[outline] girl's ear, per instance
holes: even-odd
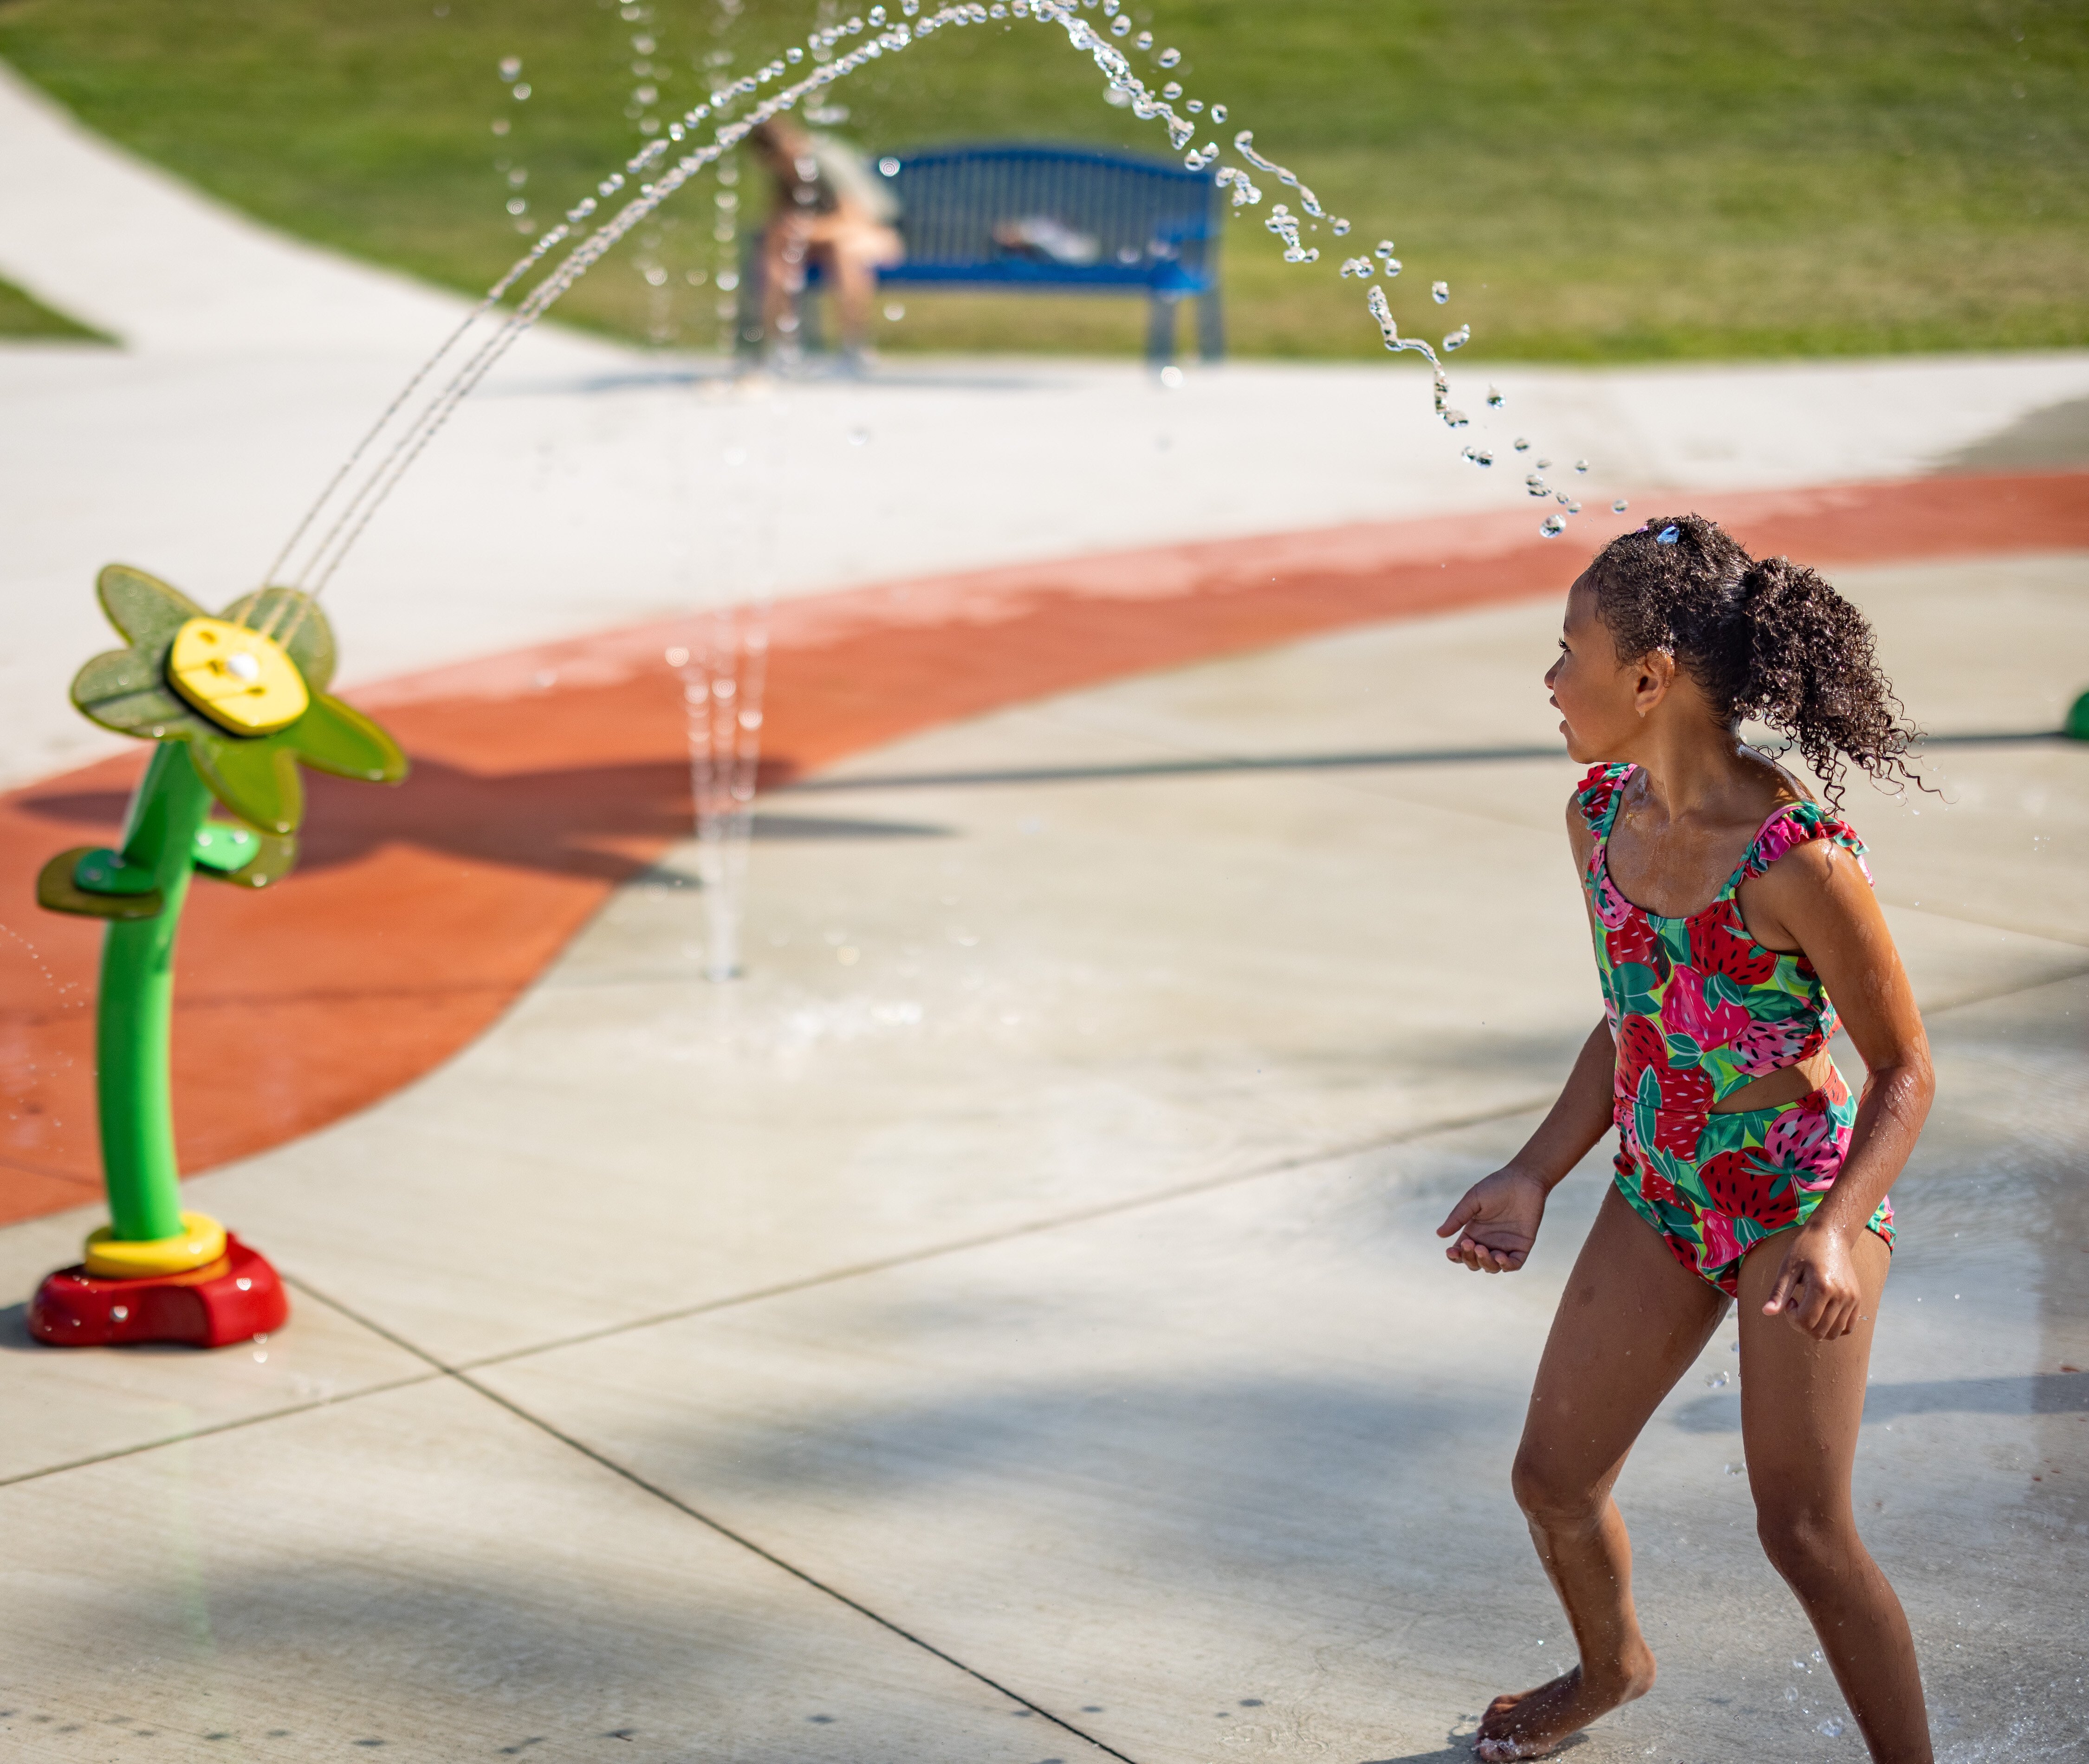
[[[1645,718],[1666,697],[1675,679],[1676,664],[1673,655],[1663,650],[1654,650],[1640,659],[1634,667],[1634,706],[1640,716]]]

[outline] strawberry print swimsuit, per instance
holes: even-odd
[[[1614,1118],[1620,1136],[1614,1179],[1624,1200],[1661,1234],[1676,1260],[1730,1296],[1737,1296],[1740,1262],[1754,1243],[1805,1221],[1834,1182],[1848,1148],[1857,1106],[1839,1071],[1831,1067],[1828,1084],[1798,1101],[1760,1110],[1714,1114],[1714,1105],[1758,1077],[1811,1058],[1837,1030],[1837,1018],[1817,972],[1803,955],[1773,951],[1748,935],[1737,900],[1738,890],[1794,848],[1824,838],[1848,848],[1870,880],[1861,843],[1849,826],[1817,801],[1789,804],[1765,822],[1739,867],[1709,905],[1686,918],[1653,915],[1625,899],[1609,878],[1606,843],[1633,766],[1593,768],[1574,798],[1595,839],[1583,882],[1594,919],[1594,951],[1615,1042]],[[1890,1202],[1882,1202],[1868,1225],[1890,1246],[1894,1235]]]

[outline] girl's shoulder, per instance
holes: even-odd
[[[1872,880],[1864,843],[1848,822],[1826,804],[1808,797],[1786,803],[1774,810],[1765,822],[1746,852],[1736,881],[1751,880],[1763,875],[1783,856],[1795,850],[1824,841],[1850,852],[1868,883]]]

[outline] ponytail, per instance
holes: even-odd
[[[1877,662],[1873,633],[1861,613],[1817,573],[1782,557],[1756,560],[1714,522],[1693,516],[1658,518],[1611,543],[1590,568],[1599,614],[1624,659],[1662,650],[1672,654],[1730,726],[1752,717],[1787,736],[1840,807],[1845,760],[1879,783],[1928,788],[1904,761],[1918,736]]]

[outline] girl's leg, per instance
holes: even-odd
[[[1818,1341],[1782,1317],[1761,1315],[1782,1259],[1782,1234],[1767,1240],[1748,1255],[1740,1274],[1742,1400],[1746,1462],[1764,1547],[1805,1609],[1874,1759],[1894,1764],[1929,1764],[1932,1753],[1921,1683],[1910,1629],[1896,1595],[1857,1535],[1851,1498],[1851,1477],[1863,1407],[1872,1335],[1891,1255],[1886,1244],[1866,1232],[1855,1252],[1864,1294],[1860,1320],[1850,1334],[1834,1341]]]
[[[1613,1186],[1606,1195],[1562,1298],[1540,1366],[1512,1477],[1516,1496],[1573,1632],[1581,1663],[1576,1670],[1534,1690],[1499,1697],[1483,1717],[1478,1738],[1482,1758],[1506,1759],[1539,1754],[1652,1685],[1655,1664],[1637,1625],[1630,1591],[1630,1542],[1610,1492],[1628,1452],[1655,1407],[1701,1351],[1727,1305],[1719,1291],[1677,1262],[1658,1233],[1631,1209]]]

